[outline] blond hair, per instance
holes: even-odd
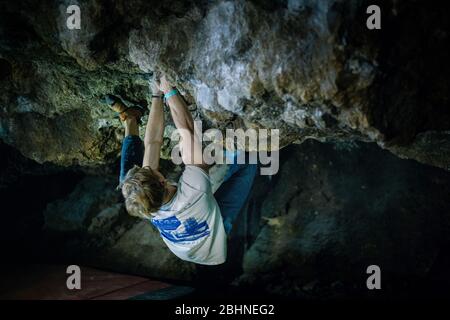
[[[135,166],[129,170],[121,186],[122,193],[125,199],[125,207],[130,215],[142,218],[148,218],[162,206],[165,190],[164,186],[161,183],[158,176],[148,167],[143,168]]]

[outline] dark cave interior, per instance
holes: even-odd
[[[312,300],[449,298],[450,292],[450,130],[448,42],[450,23],[442,2],[418,0],[299,1],[191,0],[155,1],[142,0],[105,2],[98,0],[81,0],[82,28],[70,31],[66,24],[67,14],[65,1],[0,1],[0,200],[3,218],[0,236],[1,263],[0,298],[8,297],[12,279],[33,275],[36,282],[45,265],[82,265],[95,275],[98,270],[128,275],[134,284],[154,279],[184,287],[196,287],[192,297],[263,297]],[[280,129],[280,171],[274,176],[257,176],[249,201],[243,209],[229,239],[227,264],[207,269],[176,258],[164,245],[157,231],[150,223],[128,216],[117,187],[123,129],[117,115],[99,102],[105,94],[117,95],[144,106],[152,101],[148,79],[162,71],[178,87],[196,120],[201,119],[204,127],[224,130],[240,120],[245,128]],[[163,173],[176,176],[183,169],[170,163],[170,153],[175,144],[168,138],[176,127],[166,111],[165,145],[161,153]],[[382,29],[368,31],[366,10],[369,4],[378,4],[382,13]],[[382,290],[368,290],[366,284],[370,264],[381,267]],[[57,266],[49,271],[60,272]]]
[[[224,266],[207,269],[197,268],[197,274],[191,279],[164,279],[170,282],[188,284],[199,289],[192,297],[260,294],[265,291],[267,296],[313,298],[378,297],[376,293],[368,293],[364,288],[366,278],[365,267],[378,260],[383,269],[383,297],[398,298],[442,297],[448,295],[449,239],[448,200],[450,193],[450,173],[409,160],[402,160],[372,144],[324,144],[311,141],[298,146],[291,146],[281,151],[281,172],[272,179],[260,175],[255,184],[249,204],[241,214],[230,243],[230,259]],[[137,275],[148,275],[148,271],[134,263],[124,264],[118,268],[110,262],[121,258],[117,255],[101,260],[96,253],[115,244],[111,242],[97,243],[95,239],[106,235],[85,232],[94,217],[87,217],[80,229],[72,232],[56,232],[46,229],[44,213],[49,203],[69,198],[81,181],[87,177],[102,179],[106,172],[114,172],[115,167],[100,170],[103,174],[97,175],[79,168],[62,168],[52,165],[41,165],[25,158],[8,146],[2,145],[2,169],[1,201],[4,205],[4,219],[1,243],[5,271],[16,265],[51,264],[80,264]],[[208,281],[222,282],[225,289],[220,293],[208,287]],[[245,277],[261,272],[265,282],[253,283]],[[135,219],[124,216],[119,224],[131,226]],[[234,278],[242,279],[239,287],[229,285]],[[277,228],[288,229],[285,236],[278,234]],[[263,263],[268,271],[256,270]],[[257,251],[267,247],[276,252]],[[293,283],[304,285],[295,291]],[[107,234],[114,231],[110,228],[101,231]],[[267,282],[274,287],[267,293]],[[80,203],[83,196],[77,193]],[[288,263],[289,259],[300,263]],[[92,191],[84,188],[85,194]]]

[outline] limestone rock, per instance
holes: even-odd
[[[407,285],[415,286],[415,281],[429,277],[440,256],[446,256],[450,222],[449,218],[450,174],[446,171],[399,158],[373,144],[355,143],[321,144],[315,141],[308,141],[299,146],[291,146],[282,150],[280,172],[276,177],[258,176],[248,205],[236,222],[229,240],[229,260],[220,271],[212,269],[212,284],[217,282],[220,274],[241,287],[250,286],[274,294],[302,297],[334,297],[367,294],[365,269],[374,263],[381,267],[385,295],[408,291]],[[128,216],[115,188],[116,176],[88,176],[79,182],[70,194],[47,205],[44,214],[48,244],[43,245],[45,251],[61,246],[59,258],[122,272],[169,279],[186,280],[199,279],[199,271],[196,265],[179,260],[166,247],[155,228],[148,222]]]
[[[307,0],[247,1],[116,1],[112,4],[94,0],[81,3],[81,30],[70,30],[66,27],[67,3],[59,1],[21,1],[0,3],[0,138],[34,160],[65,165],[78,164],[88,166],[114,162],[118,155],[122,136],[119,122],[113,113],[99,103],[98,99],[106,93],[119,94],[132,101],[146,105],[149,99],[147,80],[155,71],[164,71],[175,81],[190,103],[197,105],[199,116],[210,126],[224,128],[236,117],[243,119],[248,127],[281,129],[281,146],[311,138],[327,141],[373,141],[399,155],[448,169],[449,139],[445,132],[450,128],[448,66],[445,48],[448,41],[447,15],[437,5],[420,1],[381,1],[382,29],[373,31],[366,29],[366,9],[370,1]],[[420,142],[426,136],[426,145]]]
[[[419,281],[433,275],[437,257],[448,255],[442,247],[449,227],[447,198],[450,194],[450,175],[442,170],[399,159],[371,144],[335,145],[306,142],[299,147],[289,149],[290,154],[284,160],[278,177],[268,189],[260,191],[260,198],[254,193],[256,203],[261,202],[259,212],[249,212],[259,228],[252,232],[254,239],[248,243],[243,258],[243,271],[236,283],[240,285],[261,286],[270,292],[290,296],[306,297],[310,296],[337,297],[345,292],[358,292],[359,298],[369,294],[366,286],[366,268],[373,263],[381,267],[384,285],[384,296],[389,295],[394,286],[397,293],[408,291],[408,286],[419,286]]]

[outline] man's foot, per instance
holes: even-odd
[[[115,96],[108,94],[99,100],[101,103],[106,104],[114,111],[118,113],[121,121],[125,121],[127,118],[132,117],[136,118],[139,122],[141,117],[145,114],[146,109],[138,105],[132,103],[120,97]]]

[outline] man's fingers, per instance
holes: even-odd
[[[163,91],[167,91],[170,90],[171,86],[167,79],[166,75],[164,74],[163,74],[160,79],[161,81],[161,88]]]
[[[160,81],[156,75],[157,74],[154,74],[153,78],[149,83],[150,88],[154,95],[161,91],[161,85]]]

